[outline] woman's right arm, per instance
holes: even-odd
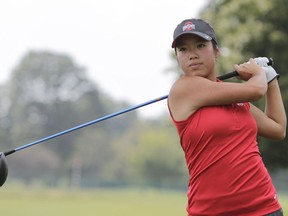
[[[255,101],[265,95],[267,88],[267,83],[264,71],[256,63],[254,59],[250,59],[249,63],[245,63],[240,65],[235,65],[235,69],[239,74],[240,79],[247,80],[247,82],[239,83],[221,82],[217,82],[198,76],[183,76],[173,85],[169,94],[169,104],[173,117],[177,120],[183,120],[185,119],[198,109],[204,106],[225,105],[235,103]]]

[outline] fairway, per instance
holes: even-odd
[[[90,216],[94,215],[105,216],[113,216],[117,215],[124,216],[148,216],[165,216],[176,216],[186,215],[185,209],[186,205],[186,196],[185,192],[162,191],[149,189],[120,189],[114,190],[110,189],[88,190],[83,190],[45,189],[41,188],[35,189],[11,186],[10,185],[1,188],[0,199],[1,211],[1,215],[10,216],[17,216],[15,215],[28,216],[34,215],[41,216],[62,215],[77,216],[81,215]],[[285,212],[288,212],[288,197],[280,193],[280,201]]]
[[[77,216],[82,215],[89,216],[93,216],[97,215],[102,216],[113,216],[117,215],[130,216],[165,215],[165,216],[186,215],[185,211],[186,201],[186,194],[183,192],[165,192],[143,189],[104,190],[92,190],[78,191],[74,190],[31,189],[3,187],[0,194],[1,215],[10,216],[17,216],[15,215],[28,216],[34,215],[41,216],[62,215]]]

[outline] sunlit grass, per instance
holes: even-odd
[[[279,201],[282,207],[285,214],[285,215],[288,214],[288,194],[280,193],[279,196]]]
[[[115,190],[100,190],[70,191],[58,189],[59,190],[43,189],[32,190],[26,189],[16,189],[2,188],[0,195],[1,215],[10,216],[20,215],[23,216],[29,216],[33,215],[42,216],[60,215],[79,216],[79,214],[87,216],[91,215],[108,216],[122,215],[128,216],[133,215],[142,216],[153,215],[157,216],[162,215],[168,216],[185,215],[186,197],[185,192],[171,192],[163,191],[131,189]]]
[[[163,191],[148,189],[124,189],[74,190],[62,189],[26,188],[22,186],[12,186],[14,187],[4,185],[0,190],[0,195],[1,215],[10,216],[14,216],[18,215],[25,216],[29,216],[33,215],[42,216],[60,215],[79,216],[79,214],[87,216],[93,215],[106,216],[113,216],[117,215],[130,216],[141,216],[166,215],[164,216],[186,215],[186,196],[185,192],[171,191]],[[280,193],[279,199],[283,208],[284,212],[288,213],[288,195]]]

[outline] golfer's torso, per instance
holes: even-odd
[[[236,215],[238,211],[235,205],[240,207],[239,213],[255,211],[255,207],[263,210],[263,206],[271,206],[271,202],[274,202],[276,192],[271,182],[271,180],[263,164],[256,141],[257,131],[257,126],[253,117],[250,113],[248,103],[240,103],[226,106],[214,106],[201,108],[186,120],[186,126],[180,131],[181,144],[185,153],[186,160],[190,175],[188,194],[188,211],[190,206],[192,213],[197,215],[197,212],[208,212],[212,213],[224,211]]]

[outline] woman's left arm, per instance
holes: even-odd
[[[255,119],[257,123],[258,129],[258,135],[268,138],[278,140],[284,139],[286,135],[286,126],[287,120],[285,110],[282,99],[279,85],[277,79],[275,79],[269,83],[267,92],[265,96],[265,112],[264,112],[255,106],[251,104],[250,110]]]

